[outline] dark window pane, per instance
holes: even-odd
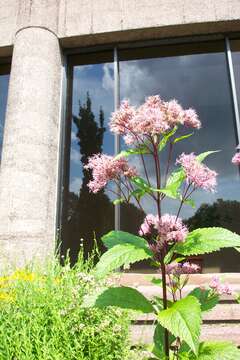
[[[174,155],[174,159],[182,152],[188,153],[193,152],[197,154],[207,150],[222,150],[218,154],[212,155],[206,162],[208,166],[219,173],[217,193],[207,193],[199,190],[194,196],[197,208],[193,209],[185,204],[183,208],[181,215],[191,228],[210,226],[222,226],[240,233],[239,219],[240,215],[240,187],[238,169],[230,163],[236,146],[236,140],[234,119],[224,45],[222,42],[213,43],[209,42],[195,45],[172,45],[156,48],[144,48],[136,50],[122,51],[120,55],[120,73],[121,97],[130,99],[133,104],[138,105],[143,102],[146,96],[158,94],[167,101],[173,98],[178,100],[184,108],[192,107],[196,109],[202,122],[202,129],[198,131],[188,140],[177,144]],[[204,257],[203,261],[204,271],[220,271],[225,272],[240,271],[239,255],[232,250],[225,250],[224,252]],[[126,216],[123,209],[121,215],[122,220],[121,225],[125,230],[132,229],[133,218]],[[164,201],[163,206],[163,212],[175,214],[177,209],[174,201]],[[156,213],[155,209],[151,207],[151,202],[147,198],[143,201],[145,213]],[[151,159],[147,158],[147,166],[150,172],[150,176],[154,184],[154,168]],[[166,164],[166,154],[162,155],[162,164]],[[143,169],[140,170],[143,176]]]
[[[63,252],[69,247],[72,260],[75,261],[79,249],[80,239],[84,239],[84,247],[87,254],[92,249],[94,242],[94,235],[99,240],[102,235],[113,228],[114,224],[114,208],[111,202],[109,192],[105,190],[96,194],[89,193],[87,185],[90,179],[90,175],[83,167],[86,163],[88,157],[96,153],[103,153],[113,154],[114,148],[114,137],[109,133],[108,124],[110,114],[113,110],[113,78],[112,53],[104,53],[78,56],[71,58],[72,80],[70,92],[72,92],[69,107],[68,125],[69,137],[69,153],[66,160],[65,194],[64,198],[63,221]]]
[[[1,157],[2,145],[3,137],[4,125],[6,108],[7,104],[8,87],[9,83],[9,73],[10,69],[9,66],[0,65],[0,159]]]

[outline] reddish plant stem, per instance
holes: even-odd
[[[166,270],[164,262],[164,258],[166,254],[166,246],[164,246],[161,252],[160,257],[161,272],[162,278],[163,301],[163,305],[164,309],[167,309],[167,295],[166,274]],[[161,187],[161,171],[157,145],[152,141],[154,153],[153,151],[156,173],[157,188],[160,189]],[[169,357],[169,334],[166,328],[164,331],[164,342],[165,354],[168,359]],[[156,201],[157,203],[157,208],[159,220],[161,217],[161,201],[160,192],[159,194],[158,192]]]

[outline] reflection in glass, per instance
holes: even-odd
[[[191,229],[208,226],[222,226],[240,233],[239,219],[240,215],[240,187],[238,169],[231,164],[231,157],[235,151],[236,141],[231,95],[223,42],[216,43],[204,43],[196,45],[172,45],[156,48],[145,48],[120,52],[120,74],[121,98],[128,98],[133,104],[138,105],[143,102],[146,96],[158,94],[167,101],[174,98],[178,100],[184,108],[192,107],[196,109],[202,122],[202,129],[196,131],[194,135],[184,142],[179,142],[175,148],[174,159],[183,152],[189,153],[193,151],[197,154],[207,150],[218,150],[222,151],[208,158],[207,165],[219,173],[217,193],[207,193],[200,191],[193,196],[196,204],[195,209],[185,205],[181,215]],[[203,257],[203,266],[205,271],[217,271],[228,272],[240,270],[239,255],[232,250],[225,250],[224,252]],[[163,211],[176,214],[176,206],[174,202],[164,200]],[[127,231],[132,225],[133,218],[126,218],[122,209],[121,216],[124,221],[120,225]],[[156,213],[155,209],[151,209],[151,203],[146,199],[143,205],[146,213]],[[153,163],[149,157],[147,162],[153,184],[154,184],[154,172]],[[163,167],[166,162],[166,155],[162,154],[162,160]]]
[[[83,239],[84,250],[86,255],[93,247],[95,238],[99,241],[101,236],[114,228],[114,209],[108,192],[103,190],[97,194],[89,193],[87,184],[91,178],[91,174],[82,167],[87,163],[87,158],[94,154],[104,152],[109,154],[113,154],[114,146],[113,136],[109,133],[107,124],[110,114],[113,110],[113,73],[111,59],[111,55],[109,55],[106,62],[95,63],[95,55],[85,60],[85,65],[74,64],[72,70],[73,77],[72,88],[71,110],[68,119],[71,123],[71,134],[69,134],[71,140],[68,168],[69,166],[69,176],[65,192],[63,216],[62,229],[63,253],[70,247],[70,253],[71,259],[74,263],[79,250],[80,243],[80,239]]]
[[[240,114],[240,40],[238,39],[234,40],[232,40],[230,41],[230,45],[232,57],[234,73],[235,83],[236,88],[238,105],[239,112]]]
[[[4,71],[3,75],[0,70],[0,159],[1,157],[2,147],[3,135],[4,125],[6,108],[7,104],[8,84],[9,84],[9,74]]]

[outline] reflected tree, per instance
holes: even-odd
[[[191,231],[197,228],[210,227],[214,226],[216,227],[220,226],[228,229],[232,231],[240,234],[240,225],[239,220],[240,206],[240,202],[236,201],[217,199],[217,201],[210,205],[208,204],[202,204],[193,216],[187,220],[185,222],[189,229]]]
[[[105,130],[104,123],[104,112],[100,107],[98,120],[96,120],[93,112],[91,99],[89,93],[87,93],[86,102],[79,105],[79,112],[78,116],[73,116],[73,121],[77,128],[76,136],[78,140],[79,150],[81,154],[79,168],[79,173],[82,173],[82,183],[78,195],[69,192],[68,201],[68,215],[67,228],[65,232],[65,236],[67,243],[67,247],[70,248],[70,256],[73,263],[76,261],[80,246],[80,239],[83,239],[85,257],[91,251],[94,245],[94,238],[96,238],[99,247],[102,247],[100,240],[100,236],[113,228],[114,220],[114,214],[113,205],[106,194],[102,191],[97,194],[90,193],[87,185],[91,178],[91,173],[83,167],[87,162],[88,157],[94,154],[102,152],[103,140]],[[104,249],[100,248],[101,252]]]
[[[197,228],[210,227],[223,227],[236,233],[240,234],[240,225],[239,220],[240,206],[240,202],[235,200],[234,201],[228,200],[219,199],[212,204],[202,204],[193,216],[187,220],[184,221],[191,231]],[[203,258],[204,267],[209,268],[216,269],[216,271],[227,272],[235,272],[240,270],[239,254],[233,249],[225,249],[221,251],[214,254],[205,255]]]
[[[90,171],[83,168],[88,162],[88,157],[94,154],[101,153],[103,149],[104,134],[106,130],[104,126],[104,112],[102,108],[99,109],[99,115],[97,121],[92,110],[92,102],[89,93],[87,93],[85,103],[79,105],[79,112],[78,116],[73,116],[73,121],[77,129],[76,136],[78,140],[79,149],[81,156],[79,166],[79,173],[82,173],[82,183],[78,195],[72,192],[68,192],[67,216],[67,220],[64,225],[63,234],[64,241],[63,248],[64,253],[69,247],[72,264],[76,261],[80,246],[80,239],[83,239],[85,257],[91,251],[94,245],[94,238],[96,239],[98,247],[100,251],[104,250],[102,242],[100,240],[101,235],[106,233],[114,228],[114,206],[107,195],[103,190],[96,194],[90,193],[87,185],[92,176]],[[136,232],[142,222],[145,215],[137,207],[132,204],[124,204],[123,218],[122,221],[124,231],[124,224],[128,223],[130,218],[134,219],[132,223],[132,232]]]

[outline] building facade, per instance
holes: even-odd
[[[191,228],[202,226],[223,226],[239,233],[240,199],[239,172],[231,163],[231,158],[239,141],[240,131],[239,115],[240,93],[240,2],[236,0],[118,0],[10,0],[6,1],[0,0],[0,109],[1,131],[0,202],[0,251],[2,263],[22,264],[36,257],[44,258],[55,251],[60,237],[62,252],[69,248],[74,262],[82,237],[87,251],[93,246],[93,231],[98,238],[113,227],[136,232],[144,216],[133,204],[126,206],[113,206],[110,194],[105,192],[96,196],[88,193],[86,185],[89,179],[83,169],[87,156],[102,151],[112,154],[119,152],[122,146],[121,139],[111,136],[107,127],[109,116],[123,98],[128,98],[137,106],[147,95],[158,94],[167,99],[176,98],[186,107],[196,107],[204,127],[190,143],[186,151],[223,150],[209,165],[217,170],[220,176],[218,193],[208,196],[200,194],[196,198],[196,209],[185,209],[183,216]],[[240,266],[237,254],[229,250],[216,256],[202,259],[204,271],[239,272]],[[171,206],[165,209],[169,212],[175,209]],[[179,152],[185,150],[184,145],[179,147]],[[145,203],[148,213],[150,208]]]

